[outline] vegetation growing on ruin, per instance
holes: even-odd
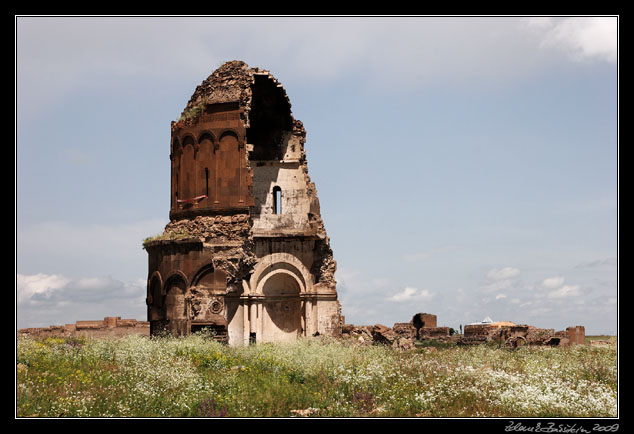
[[[293,344],[261,344],[244,347],[227,347],[201,334],[182,338],[130,336],[112,340],[19,337],[17,345],[17,417],[157,417],[483,417],[617,417],[617,354],[615,341],[604,347],[576,346],[568,348],[528,347],[512,350],[487,346],[434,348],[423,347],[410,351],[400,351],[381,346],[369,346],[323,338],[301,339]]]
[[[178,122],[196,118],[202,114],[207,104],[206,100],[187,110],[181,115],[177,121]]]
[[[163,240],[174,240],[185,239],[191,237],[191,234],[184,228],[180,228],[182,229],[177,229],[163,232],[163,233],[154,236],[148,237],[143,240],[143,248],[145,249],[148,243],[152,241]]]

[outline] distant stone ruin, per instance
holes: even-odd
[[[575,345],[585,345],[585,328],[581,326],[569,327],[564,331],[555,332],[554,329],[542,329],[526,325],[517,325],[507,322],[484,324],[474,324],[465,326],[464,335],[452,333],[450,327],[437,327],[437,319],[436,315],[425,313],[416,313],[409,323],[395,323],[392,329],[380,324],[372,326],[358,326],[350,324],[344,324],[342,328],[342,337],[363,344],[382,344],[401,349],[409,349],[414,348],[416,342],[434,342],[461,345],[477,345],[486,343],[497,342],[500,346],[516,348],[526,344],[561,347]]]
[[[343,324],[341,334],[337,337],[359,344],[384,345],[401,350],[415,349],[417,342],[437,343],[459,345],[478,345],[488,343],[496,343],[500,346],[515,348],[525,345],[559,347],[586,345],[585,326],[568,327],[565,331],[554,331],[554,329],[543,329],[527,325],[516,325],[510,322],[466,325],[463,334],[458,334],[449,327],[437,327],[437,315],[417,312],[409,323],[397,323],[391,328],[381,324],[359,326],[351,324]],[[28,335],[36,337],[64,337],[113,338],[131,335],[150,336],[150,323],[133,319],[121,319],[121,317],[107,317],[102,320],[94,321],[79,321],[75,323],[41,328],[27,328],[18,330],[18,335]],[[591,341],[591,345],[610,345],[610,341]],[[222,337],[214,336],[215,339],[223,341]]]
[[[401,349],[409,349],[414,348],[416,341],[425,340],[431,340],[445,342],[456,341],[451,336],[450,327],[437,327],[437,319],[436,315],[425,313],[416,313],[409,323],[395,323],[392,329],[379,323],[373,326],[358,326],[350,324],[344,324],[342,328],[342,337],[361,343],[382,344]]]
[[[464,335],[458,343],[461,345],[472,345],[495,341],[508,346],[517,347],[525,344],[532,345],[562,346],[585,345],[585,330],[584,326],[569,327],[564,331],[555,332],[555,329],[542,329],[527,325],[498,325],[494,324],[484,324],[466,325],[464,329]]]
[[[138,321],[134,319],[121,319],[121,317],[107,317],[102,320],[92,321],[78,321],[74,324],[56,325],[40,328],[26,328],[18,330],[18,335],[28,335],[36,337],[71,337],[104,338],[115,338],[130,335],[138,335],[149,336],[150,332],[150,322]]]

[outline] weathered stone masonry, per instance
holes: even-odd
[[[334,276],[336,266],[321,216],[316,189],[308,174],[305,149],[306,135],[303,124],[292,116],[290,102],[282,85],[267,71],[248,67],[244,62],[232,61],[224,64],[198,86],[178,121],[172,122],[170,152],[171,178],[170,220],[162,235],[143,244],[149,255],[147,303],[151,334],[167,331],[176,335],[185,335],[200,329],[211,329],[232,344],[241,345],[251,342],[290,341],[300,336],[341,334],[341,309],[338,301]]]
[[[19,334],[40,337],[69,337],[100,338],[117,338],[130,335],[140,335],[145,336],[149,335],[149,323],[132,319],[121,319],[121,317],[106,317],[102,320],[92,321],[76,321],[76,323],[38,328],[28,328],[18,330]]]

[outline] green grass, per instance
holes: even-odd
[[[152,241],[163,240],[174,240],[185,239],[191,237],[191,236],[187,230],[183,228],[178,230],[170,231],[166,231],[160,234],[144,238],[143,242],[142,244],[144,250],[148,243]]]
[[[148,338],[133,336],[112,340],[51,338],[47,339],[19,338],[17,350],[17,416],[22,417],[290,417],[298,416],[331,417],[608,417],[617,415],[616,345],[605,347],[538,348],[526,347],[513,351],[486,346],[465,347],[441,346],[430,352],[424,348],[403,352],[380,346],[366,346],[327,339],[301,339],[293,344],[262,344],[245,347],[227,347],[199,334],[183,338]]]

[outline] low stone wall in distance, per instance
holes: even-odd
[[[146,321],[138,321],[134,319],[121,319],[121,317],[107,317],[102,320],[92,321],[78,321],[73,324],[67,324],[63,326],[56,325],[42,328],[27,328],[18,330],[18,334],[29,335],[37,337],[47,337],[60,336],[67,337],[71,336],[93,338],[109,338],[122,337],[128,335],[137,335],[150,336],[150,324]]]
[[[564,331],[555,332],[554,329],[542,329],[527,325],[505,326],[500,327],[486,324],[478,324],[474,325],[466,325],[464,329],[464,335],[460,342],[463,344],[475,344],[494,341],[501,338],[505,341],[510,338],[520,337],[524,339],[527,344],[534,345],[565,346],[580,345],[585,345],[585,330],[584,326],[579,326],[569,327]]]

